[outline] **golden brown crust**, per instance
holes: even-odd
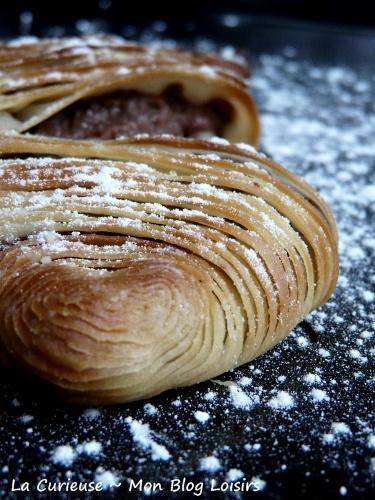
[[[307,314],[329,298],[336,284],[338,270],[337,235],[332,215],[322,199],[306,183],[246,145],[229,145],[222,140],[214,142],[163,137],[94,142],[19,136],[0,137],[0,240],[3,244],[0,260],[0,348],[10,365],[25,367],[52,384],[68,399],[82,403],[103,403],[124,402],[149,397],[170,388],[188,385],[213,377],[260,355],[278,342]]]
[[[243,141],[256,145],[259,140],[259,121],[253,101],[248,92],[246,81],[246,66],[234,61],[228,61],[217,56],[161,47],[146,47],[126,42],[119,38],[105,36],[67,39],[55,39],[19,45],[0,44],[0,132],[25,132],[77,101],[95,95],[107,93],[120,89],[130,89],[149,94],[160,94],[167,88],[176,84],[181,86],[185,98],[195,104],[201,104],[221,99],[228,103],[233,110],[232,117],[222,134],[230,141]]]

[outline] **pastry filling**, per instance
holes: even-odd
[[[180,86],[174,85],[165,90],[161,95],[154,95],[142,93],[134,90],[120,90],[107,94],[92,97],[76,102],[34,127],[30,132],[43,135],[79,139],[97,138],[102,139],[113,139],[123,136],[132,136],[144,133],[152,135],[168,134],[185,137],[203,137],[207,135],[222,136],[224,128],[231,119],[233,110],[229,103],[221,99],[216,99],[205,104],[193,104],[184,97]]]

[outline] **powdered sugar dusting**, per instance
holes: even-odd
[[[51,458],[53,463],[58,464],[60,464],[67,467],[72,465],[73,462],[75,457],[75,453],[73,448],[71,446],[67,445],[62,445],[60,446],[59,446],[54,450]]]
[[[152,460],[169,460],[171,456],[169,452],[164,445],[159,444],[153,439],[151,430],[148,424],[144,424],[129,417],[126,420],[130,428],[134,441],[146,450],[150,450]]]
[[[200,462],[200,469],[207,472],[212,473],[216,472],[222,467],[218,458],[214,456],[209,456],[207,457],[203,457]]]
[[[278,409],[287,409],[293,407],[295,403],[293,398],[288,392],[284,391],[279,391],[276,396],[270,399],[269,403],[268,403],[271,408]]]

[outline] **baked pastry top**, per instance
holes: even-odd
[[[171,388],[188,385],[208,379],[255,358],[279,342],[302,318],[329,298],[335,286],[338,272],[337,235],[333,217],[321,197],[305,182],[245,144],[232,145],[222,139],[205,140],[164,137],[141,137],[103,141],[88,141],[21,135],[0,136],[0,242],[0,358],[4,365],[33,373],[50,383],[69,400],[81,403],[114,403],[146,398]]]

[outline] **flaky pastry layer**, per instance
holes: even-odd
[[[338,272],[337,233],[331,212],[318,194],[304,181],[244,144],[232,145],[221,139],[210,141],[169,138],[139,138],[98,142],[15,136],[0,138],[0,242],[0,357],[5,365],[29,370],[50,383],[68,399],[79,403],[104,404],[144,399],[170,389],[209,379],[259,356],[280,341],[312,310],[327,300],[335,287]]]
[[[119,90],[132,90],[149,95],[160,95],[168,88],[179,86],[186,101],[199,105],[219,100],[225,101],[232,111],[229,122],[225,124],[222,136],[231,141],[242,141],[256,145],[259,140],[259,119],[252,99],[248,92],[246,80],[246,67],[239,62],[224,59],[217,56],[155,46],[148,47],[126,42],[122,38],[106,36],[43,40],[19,44],[0,44],[0,132],[26,132],[73,104],[89,97],[106,94]]]

